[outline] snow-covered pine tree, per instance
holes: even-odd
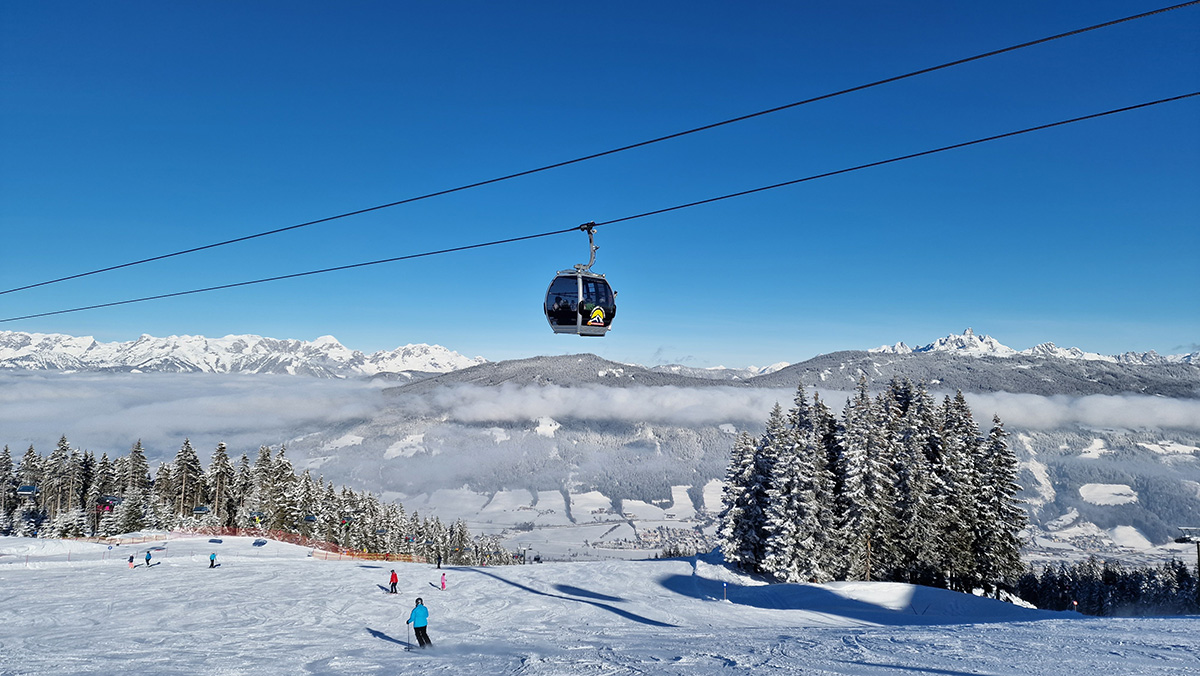
[[[49,527],[45,529],[38,535],[49,538],[71,538],[84,536],[87,528],[87,517],[83,509],[76,504],[73,508],[61,510],[52,521]]]
[[[735,488],[727,492],[725,506],[722,512],[720,538],[725,558],[745,570],[760,571],[766,555],[767,530],[767,506],[769,502],[781,445],[787,443],[787,427],[782,407],[777,403],[769,415],[765,432],[749,453],[736,447],[731,458],[729,484]],[[747,441],[742,435],[739,439],[739,446]]]
[[[30,445],[24,454],[21,461],[17,464],[16,475],[18,485],[32,485],[37,486],[42,478],[42,469],[41,471],[42,460],[40,456],[36,451],[33,445]]]
[[[174,493],[172,503],[175,513],[184,518],[191,518],[194,509],[202,505],[207,488],[205,484],[205,474],[201,463],[190,442],[186,437],[175,457],[173,476]]]
[[[270,512],[271,504],[271,490],[275,475],[273,455],[269,446],[261,445],[251,469],[251,478],[250,489],[246,496],[245,507],[249,514],[262,513],[257,517],[251,516],[249,526],[256,527],[269,528],[272,517]]]
[[[409,523],[407,529],[410,548],[409,553],[415,556],[422,556],[425,548],[425,541],[427,538],[424,521],[415,509],[409,517]]]
[[[126,463],[127,472],[123,484],[126,489],[133,488],[140,489],[145,492],[150,490],[152,486],[150,474],[150,469],[140,438],[132,447]]]
[[[842,455],[839,463],[844,473],[842,477],[843,491],[840,497],[839,508],[842,518],[839,530],[850,554],[847,569],[848,579],[868,580],[878,578],[880,569],[878,551],[888,545],[882,541],[886,534],[884,527],[892,505],[883,503],[884,485],[890,472],[882,469],[879,436],[882,429],[875,403],[868,394],[866,376],[860,377],[855,394],[848,400],[843,412],[839,438]]]
[[[896,479],[895,471],[897,448],[897,432],[902,410],[901,403],[888,392],[882,392],[876,397],[875,406],[876,416],[870,460],[875,490],[874,499],[878,520],[872,542],[872,567],[877,570],[879,579],[893,579],[901,557],[899,550],[900,525],[896,516]]]
[[[147,517],[149,510],[149,504],[154,497],[144,489],[136,486],[130,486],[125,492],[121,502],[112,513],[111,523],[106,522],[107,517],[102,515],[100,529],[102,534],[112,535],[137,532],[148,528],[152,525]],[[104,532],[111,528],[112,532]]]
[[[744,568],[752,565],[754,528],[757,504],[750,490],[756,484],[754,456],[755,441],[745,432],[739,434],[732,449],[730,463],[727,469],[722,496],[722,510],[718,518],[718,543],[727,561]]]
[[[998,593],[1001,586],[1011,585],[1023,570],[1018,533],[1025,527],[1028,518],[1015,495],[1022,489],[1017,483],[1019,468],[1017,460],[1006,440],[1008,435],[998,415],[994,415],[992,427],[978,455],[979,461],[980,488],[975,553],[977,570],[986,588],[991,587]]]
[[[127,486],[129,471],[130,460],[129,456],[116,456],[112,461],[112,465],[113,475],[116,481],[114,495],[118,497],[122,496]]]
[[[21,501],[14,513],[12,529],[13,535],[19,537],[35,537],[38,533],[41,525],[46,518],[40,508],[33,500],[26,499]]]
[[[77,450],[72,455],[70,461],[73,469],[72,476],[72,504],[84,509],[87,533],[91,532],[90,515],[95,513],[95,506],[87,503],[87,494],[95,478],[96,462],[93,453],[85,450],[81,452]]]
[[[423,554],[427,561],[436,561],[440,555],[444,564],[449,546],[449,529],[436,517],[426,520],[425,528],[426,534],[426,549]]]
[[[979,479],[974,458],[980,444],[978,428],[960,390],[953,399],[946,397],[942,409],[942,465],[933,467],[945,485],[945,500],[942,525],[942,539],[943,545],[940,568],[946,572],[950,588],[961,591],[971,591],[978,580],[973,552],[978,510]]]
[[[842,539],[839,527],[841,520],[838,498],[842,491],[843,473],[839,463],[842,456],[837,440],[838,430],[837,417],[814,391],[812,411],[815,452],[819,454],[813,462],[819,475],[814,490],[823,541],[819,548],[821,553],[820,566],[833,579],[845,579],[848,557],[846,544]]]
[[[400,553],[404,551],[407,525],[407,518],[402,505],[394,502],[381,505],[382,521],[387,531],[384,537],[383,551]]]
[[[252,508],[254,487],[253,470],[248,456],[243,452],[237,466],[235,488],[237,509],[235,517],[235,526],[246,528],[254,526],[253,519],[248,515],[256,508]]]
[[[295,532],[303,516],[296,491],[297,478],[292,464],[286,456],[286,447],[281,445],[271,463],[271,478],[267,494],[266,509],[272,528],[291,532]]]
[[[236,514],[235,489],[236,473],[229,459],[225,442],[219,442],[211,458],[205,482],[208,489],[206,498],[218,527],[229,527],[234,525],[234,518]]]
[[[337,535],[340,517],[339,511],[340,507],[332,482],[325,484],[320,502],[316,508],[316,515],[318,519],[318,537],[328,542],[337,542]]]
[[[375,497],[368,492],[358,495],[358,511],[361,522],[359,530],[361,538],[359,548],[369,552],[380,552],[385,550],[387,535],[387,526],[384,521],[381,505]]]
[[[317,508],[321,499],[321,488],[318,482],[311,477],[310,471],[306,469],[294,485],[294,501],[301,515],[296,528],[300,534],[310,537],[314,535],[317,529],[318,512]],[[309,517],[315,520],[310,521]]]
[[[70,471],[69,460],[72,450],[67,439],[63,434],[58,442],[55,448],[42,464],[43,478],[43,485],[39,487],[41,494],[43,507],[49,519],[54,520],[60,512],[67,510],[70,499]]]
[[[449,529],[446,562],[450,565],[471,565],[473,549],[469,532],[465,522],[458,519]]]
[[[110,511],[113,506],[108,504],[102,504],[102,500],[107,497],[115,497],[119,495],[114,468],[106,453],[102,453],[101,459],[96,465],[93,477],[84,500],[88,515],[90,532],[97,533],[99,529],[99,522],[105,512]]]
[[[160,462],[156,470],[152,492],[147,501],[146,523],[148,528],[163,529],[173,529],[178,522],[175,506],[176,492],[174,478],[174,466],[170,463]]]
[[[781,463],[781,454],[792,443],[788,425],[782,407],[777,403],[769,414],[764,434],[755,448],[753,459],[755,467],[753,477],[754,482],[748,493],[755,501],[753,527],[752,551],[753,555],[752,571],[764,572],[762,567],[766,556],[767,541],[770,533],[768,521],[768,512],[772,491],[780,479]]]
[[[896,457],[894,463],[896,478],[896,520],[900,528],[898,539],[900,558],[897,570],[897,580],[929,585],[937,584],[937,552],[940,546],[940,503],[933,483],[936,479],[929,458],[929,448],[934,444],[940,446],[936,405],[922,384],[909,391],[909,403],[899,422]]]
[[[6,535],[10,533],[12,528],[12,515],[16,508],[18,499],[16,493],[17,484],[16,477],[9,447],[6,444],[0,452],[0,535]]]
[[[816,460],[819,453],[816,443],[811,409],[801,386],[795,398],[795,404],[787,416],[787,428],[774,439],[777,450],[765,509],[766,539],[761,569],[786,582],[826,581],[829,573],[822,568],[824,535],[821,531],[816,486],[819,479]]]
[[[345,547],[358,550],[363,549],[366,543],[363,534],[364,521],[361,513],[358,495],[346,486],[342,486],[336,502],[339,522],[336,530],[335,542]]]

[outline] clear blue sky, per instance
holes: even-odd
[[[7,288],[364,208],[585,155],[1167,5],[1103,0],[1082,2],[197,3],[4,3],[0,17],[0,284]],[[603,340],[552,335],[541,313],[541,299],[554,271],[587,259],[582,233],[246,288],[3,324],[0,330],[67,333],[111,341],[151,335],[248,333],[311,340],[327,333],[364,352],[422,341],[493,359],[588,351],[623,362],[739,366],[801,361],[820,353],[905,341],[915,346],[971,326],[1019,350],[1045,340],[1105,353],[1152,349],[1171,354],[1200,348],[1200,98],[599,229],[597,264],[620,293],[615,329]],[[7,317],[253,279],[536,233],[625,216],[1200,89],[1200,7],[1191,7],[547,173],[86,279],[0,296],[0,315]]]

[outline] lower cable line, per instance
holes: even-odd
[[[754,194],[815,180],[917,158],[1080,122],[1200,96],[1200,91],[1189,93],[1036,126],[864,164],[673,206],[591,224],[596,227],[620,223]],[[579,226],[552,231],[419,253],[233,283],[59,310],[0,319],[0,323],[11,322],[183,296],[365,267],[524,241],[579,231]]]

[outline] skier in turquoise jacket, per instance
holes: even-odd
[[[417,598],[415,607],[410,613],[407,623],[412,624],[414,628],[414,633],[418,641],[419,647],[424,648],[430,646],[431,642],[427,634],[428,611],[421,598]]]

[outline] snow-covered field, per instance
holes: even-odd
[[[0,538],[0,675],[161,674],[688,674],[1180,674],[1200,672],[1200,618],[1104,619],[1039,611],[940,590],[885,583],[767,586],[702,560],[611,561],[468,569],[312,559],[303,548],[271,541],[257,547],[250,538],[186,538],[112,548],[90,543]],[[411,641],[404,620],[417,595],[429,606],[433,649],[406,651]],[[391,566],[400,573],[400,595],[384,594]],[[150,566],[126,567],[131,551],[140,565],[147,546],[157,546]],[[208,568],[209,553],[216,552],[219,568]],[[438,588],[442,571],[447,574],[447,590]]]

